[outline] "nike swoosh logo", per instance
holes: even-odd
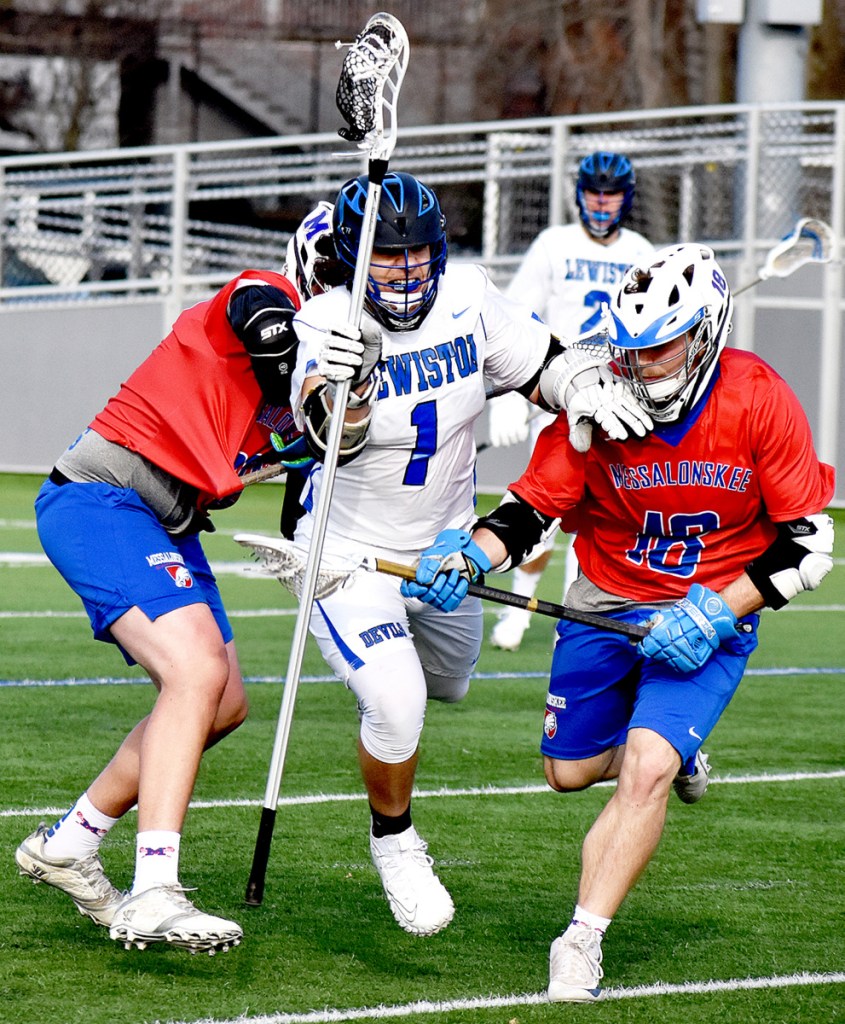
[[[699,736],[695,730],[695,727],[690,727],[688,731],[689,731],[689,735],[701,741],[702,738]]]
[[[470,307],[466,307],[460,311],[456,313],[452,313],[452,319],[456,319],[462,316]]]

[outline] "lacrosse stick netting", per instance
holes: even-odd
[[[386,160],[394,146],[398,127],[396,113],[399,92],[408,62],[409,46],[407,35],[401,23],[389,13],[379,13],[372,16],[345,56],[336,94],[336,105],[349,127],[339,129],[338,135],[368,151],[370,160]]]
[[[256,573],[276,579],[298,599],[303,594],[307,562],[307,552],[285,539],[240,532],[233,537],[236,542],[251,550],[257,562]],[[329,568],[322,562],[317,575],[314,591],[315,599],[323,598],[335,592],[354,574],[359,565],[341,568]]]
[[[768,252],[766,260],[754,279],[734,291],[735,297],[757,284],[773,277],[784,278],[788,277],[803,265],[810,263],[824,264],[831,261],[833,253],[834,235],[832,228],[823,221],[812,218],[803,218],[797,222],[792,232]]]
[[[640,639],[648,633],[647,627],[592,613],[579,611],[557,604],[490,587],[482,583],[469,583],[468,593],[481,599],[520,608],[558,619],[567,619],[625,635],[634,639]],[[305,553],[289,541],[283,539],[252,534],[239,534],[234,536],[235,541],[252,550],[261,567],[259,573],[275,578],[287,589],[298,596],[301,590],[305,573]],[[361,572],[377,572],[407,580],[415,579],[414,567],[370,556],[366,556],[341,568],[320,568],[315,593],[316,598],[329,596]]]

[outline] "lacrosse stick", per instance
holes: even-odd
[[[736,297],[761,282],[773,277],[786,278],[799,268],[808,263],[824,264],[831,261],[834,241],[834,234],[832,228],[820,219],[804,218],[797,222],[792,232],[769,252],[765,263],[759,270],[755,278],[735,290],[732,294]]]
[[[593,613],[578,611],[555,603],[521,595],[477,583],[469,583],[468,594],[496,603],[512,606],[558,619],[564,619],[625,635],[633,639],[640,639],[649,633],[649,628]],[[236,534],[234,540],[245,547],[250,548],[261,566],[260,573],[274,577],[297,597],[301,594],[306,572],[306,560],[303,552],[289,541],[255,534]],[[408,580],[415,579],[415,568],[378,558],[367,557],[354,565],[341,568],[320,567],[315,588],[315,598],[323,598],[335,592],[360,571],[378,572]]]
[[[336,94],[337,108],[349,126],[338,131],[342,138],[357,143],[360,149],[368,153],[368,190],[351,291],[349,322],[356,330],[360,328],[369,266],[371,260],[382,183],[395,145],[397,133],[396,106],[409,55],[409,44],[403,25],[389,13],[373,14],[345,55]],[[253,861],[245,896],[247,905],[261,905],[271,844],[295,698],[299,682],[337,466],[350,383],[348,379],[337,384],[323,467],[321,488],[314,515],[312,538],[301,586],[300,599]]]

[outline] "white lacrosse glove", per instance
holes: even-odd
[[[489,412],[488,417],[489,442],[492,447],[510,446],[527,440],[529,433],[528,421],[531,405],[519,392],[509,392],[491,399],[488,405]]]
[[[576,348],[568,348],[551,360],[540,376],[540,390],[547,403],[555,410],[566,409],[570,430],[570,442],[577,451],[586,452],[591,445],[593,424],[598,425],[612,440],[623,441],[635,436],[644,437],[653,427],[653,420],[640,405],[626,382],[614,374],[607,362],[593,354]]]
[[[334,324],[329,327],[318,356],[318,373],[332,383],[338,383],[349,380],[353,388],[367,379],[381,357],[382,345],[382,329],[371,319],[363,318],[360,331],[348,323]]]

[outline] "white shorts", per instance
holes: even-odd
[[[479,656],[483,633],[482,603],[476,598],[468,598],[454,611],[446,614],[416,599],[405,599],[400,592],[400,580],[382,574],[361,571],[336,593],[315,602],[310,628],[328,665],[356,696],[361,720],[361,740],[366,750],[376,759],[389,763],[401,763],[416,752],[428,698],[451,702],[461,700],[468,690],[469,678]]]

